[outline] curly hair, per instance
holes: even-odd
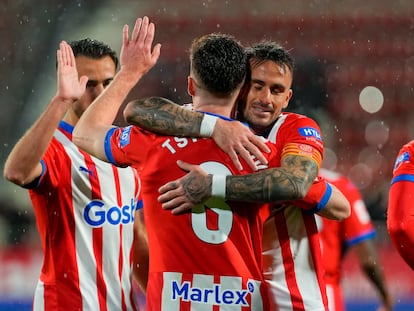
[[[200,87],[217,96],[224,97],[228,96],[239,87],[243,83],[246,73],[246,55],[244,47],[231,35],[216,33],[212,33],[195,39],[190,48],[190,63],[191,73],[200,85]]]

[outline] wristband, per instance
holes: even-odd
[[[332,194],[332,188],[328,181],[327,183],[326,181],[326,190],[323,196],[320,201],[317,205],[316,209],[317,211],[321,211],[324,207],[325,208]]]
[[[226,189],[226,175],[212,175],[212,196],[217,197],[219,197],[225,199]]]
[[[299,201],[295,201],[298,205],[303,207],[305,214],[313,214],[318,212],[325,208],[332,194],[332,188],[330,184],[325,180],[321,181],[321,180],[316,183],[314,183],[306,196],[303,200]],[[308,208],[310,204],[311,208]]]
[[[212,137],[215,125],[218,119],[218,117],[207,114],[204,114],[203,117],[200,127],[200,135],[204,137]]]

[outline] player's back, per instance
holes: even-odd
[[[143,182],[144,212],[150,248],[150,267],[147,291],[147,306],[152,310],[212,310],[213,306],[218,310],[230,307],[235,310],[267,310],[267,296],[261,270],[261,248],[262,224],[267,215],[267,208],[263,205],[228,202],[218,199],[211,199],[199,206],[190,213],[172,216],[171,211],[163,210],[157,199],[159,187],[172,180],[179,178],[185,174],[176,164],[177,159],[199,165],[209,173],[222,175],[239,174],[228,157],[220,150],[211,139],[198,139],[152,135],[136,128],[131,132],[131,141],[140,141],[140,147],[148,150],[148,155],[142,158],[140,174]],[[135,134],[141,138],[135,139]]]

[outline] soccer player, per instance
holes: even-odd
[[[390,236],[395,248],[406,263],[414,270],[414,206],[412,202],[414,193],[414,141],[410,141],[401,148],[396,159],[393,171],[393,176],[389,192],[388,214],[387,221],[387,225]]]
[[[318,125],[312,119],[298,114],[282,112],[287,106],[292,95],[293,61],[288,52],[275,42],[262,42],[252,47],[248,54],[251,73],[247,86],[246,94],[242,96],[241,115],[257,133],[266,136],[276,147],[278,160],[269,164],[270,168],[258,173],[238,176],[228,175],[225,182],[217,176],[218,172],[209,175],[196,166],[187,163],[179,162],[180,168],[190,172],[186,176],[169,183],[160,188],[161,195],[159,199],[165,208],[172,209],[174,213],[179,213],[200,202],[200,198],[207,198],[213,194],[221,193],[227,200],[279,202],[273,206],[273,215],[264,226],[263,245],[264,275],[270,286],[273,300],[278,310],[327,310],[328,306],[319,238],[314,213],[340,220],[349,216],[349,203],[338,190],[322,179],[315,183],[308,193],[309,188],[317,176],[323,153],[323,145]],[[167,133],[179,130],[181,135],[200,135],[200,125],[204,123],[204,129],[210,127],[208,132],[227,140],[234,141],[241,125],[236,122],[225,123],[220,120],[207,120],[202,114],[171,105],[159,98],[152,98],[130,104],[128,121],[142,125],[150,129],[156,124],[153,112],[175,116],[169,127],[161,129]],[[172,122],[180,126],[173,127]],[[166,124],[158,121],[158,125]],[[327,204],[331,199],[333,204]]]
[[[365,275],[373,284],[382,300],[383,310],[390,311],[393,309],[393,302],[384,279],[379,258],[372,240],[375,235],[375,230],[359,190],[355,186],[349,179],[342,175],[332,171],[321,168],[319,174],[342,191],[342,192],[349,201],[351,206],[351,216],[340,222],[321,217],[319,220],[319,229],[321,238],[323,259],[325,270],[325,277],[327,284],[327,290],[329,306],[329,311],[344,311],[345,307],[341,285],[341,262],[346,252],[355,251],[361,268]]]
[[[147,293],[147,305],[150,310],[228,310],[270,310],[261,267],[261,245],[262,223],[269,213],[267,205],[226,202],[218,198],[204,202],[192,212],[176,216],[163,209],[157,199],[159,187],[171,179],[180,177],[185,173],[175,165],[177,159],[193,160],[211,172],[220,172],[224,175],[240,173],[227,155],[217,147],[212,139],[196,139],[157,135],[136,127],[112,128],[110,121],[116,116],[115,112],[122,102],[123,97],[117,97],[122,89],[124,96],[128,90],[124,83],[136,81],[154,64],[160,53],[156,45],[151,53],[151,45],[154,35],[154,25],[145,17],[129,41],[127,32],[124,32],[124,53],[128,44],[139,44],[143,51],[136,56],[142,59],[135,62],[121,54],[121,69],[110,86],[82,117],[75,130],[75,141],[89,152],[120,166],[132,165],[138,169],[142,178],[145,220],[148,236],[150,255],[150,266]],[[188,92],[193,98],[193,106],[207,114],[229,119],[246,74],[246,57],[244,49],[233,37],[223,34],[210,34],[194,39],[190,51],[190,74],[188,78]]]
[[[137,310],[138,306],[133,299],[132,282],[132,267],[139,268],[135,272],[144,290],[146,283],[148,259],[146,234],[138,210],[142,204],[140,199],[141,185],[136,171],[131,168],[118,168],[100,160],[78,149],[72,142],[72,131],[84,111],[99,94],[111,83],[116,71],[118,60],[115,52],[106,44],[89,39],[71,42],[71,47],[65,42],[61,43],[57,53],[57,92],[41,115],[13,148],[5,164],[4,175],[9,181],[28,189],[33,206],[44,255],[42,269],[34,295],[33,310]]]

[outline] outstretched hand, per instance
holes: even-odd
[[[189,211],[197,205],[205,201],[211,197],[212,175],[207,174],[200,166],[187,163],[179,160],[177,163],[179,167],[188,173],[184,176],[176,180],[169,182],[158,189],[160,195],[158,199],[164,209],[171,209],[173,214],[180,214]]]
[[[71,46],[66,42],[62,41],[57,52],[57,63],[58,67],[57,72],[57,78],[58,82],[57,89],[57,94],[56,96],[63,100],[72,103],[72,101],[79,99],[84,93],[86,89],[86,85],[88,81],[88,77],[84,76],[79,78],[76,66],[75,57],[72,50]]]
[[[243,167],[238,156],[241,156],[254,171],[258,170],[258,164],[267,164],[266,158],[262,152],[270,153],[270,150],[263,138],[254,134],[251,130],[240,122],[231,122],[220,119],[218,119],[212,137],[216,143],[223,151],[227,153],[233,162],[240,171]]]
[[[120,61],[121,71],[126,72],[129,74],[133,75],[136,80],[140,78],[155,65],[160,55],[161,44],[156,44],[153,48],[152,46],[155,34],[155,26],[153,22],[149,23],[149,17],[145,16],[142,18],[137,18],[130,38],[129,35],[129,29],[128,25],[124,25],[123,30],[123,42],[120,57]]]

